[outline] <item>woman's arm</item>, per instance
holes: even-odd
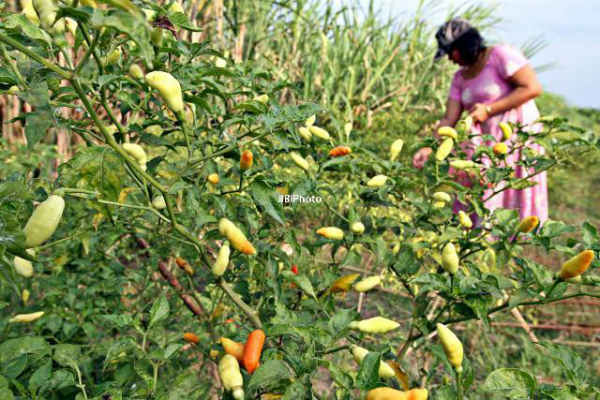
[[[476,122],[483,122],[492,116],[520,106],[526,102],[538,96],[542,93],[542,86],[538,80],[535,72],[531,66],[526,65],[514,73],[509,80],[515,87],[507,96],[487,105],[476,103],[470,112],[470,114]]]
[[[446,111],[445,115],[437,124],[435,128],[436,133],[439,127],[445,126],[449,126],[454,127],[459,119],[463,111],[461,103],[458,100],[448,99],[446,107]]]
[[[532,66],[526,65],[513,74],[509,80],[516,87],[509,95],[489,105],[491,109],[490,116],[518,107],[528,101],[539,96],[542,92],[542,87]]]

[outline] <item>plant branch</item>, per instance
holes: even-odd
[[[22,87],[24,88],[28,85],[27,84],[22,75],[16,66],[14,60],[11,59],[8,54],[6,48],[4,44],[0,44],[0,53],[2,57],[13,73],[14,73]]]
[[[250,307],[240,298],[238,294],[234,292],[232,288],[229,285],[224,279],[220,279],[218,283],[219,285],[236,305],[246,314],[251,321],[254,326],[258,329],[262,329],[262,323],[258,317],[257,312]]]
[[[51,70],[59,75],[65,79],[71,80],[73,76],[71,72],[66,71],[54,63],[41,56],[30,49],[26,47],[17,41],[9,37],[4,34],[0,33],[0,42],[3,42],[12,47],[23,53],[32,59],[43,65],[47,68]]]

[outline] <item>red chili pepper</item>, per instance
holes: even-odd
[[[293,274],[298,275],[298,269],[297,265],[293,264],[295,265],[292,265],[291,269],[292,273],[295,273]]]

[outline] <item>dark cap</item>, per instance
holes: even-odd
[[[466,32],[472,28],[471,24],[467,20],[460,18],[455,18],[448,21],[437,30],[436,39],[438,43],[438,49],[433,60],[438,60],[450,51],[450,46]]]

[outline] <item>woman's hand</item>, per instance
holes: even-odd
[[[485,104],[481,103],[477,103],[471,108],[470,113],[470,115],[473,119],[474,124],[475,123],[482,123],[486,121],[490,116],[486,108],[488,107]]]
[[[413,166],[418,169],[422,169],[425,163],[428,159],[430,155],[432,152],[432,148],[428,147],[424,147],[417,151],[413,158]]]

